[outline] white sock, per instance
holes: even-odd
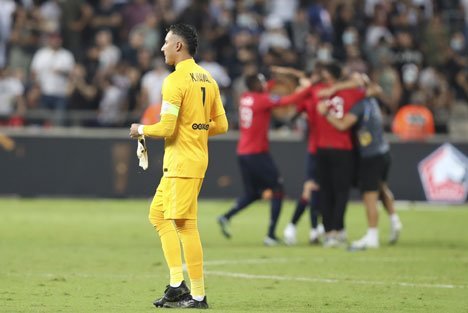
[[[205,296],[196,296],[192,295],[192,298],[197,301],[203,301],[204,297]]]
[[[182,282],[177,282],[179,283],[171,284],[170,285],[171,287],[176,288],[180,286]]]
[[[374,239],[378,240],[378,229],[376,228],[368,228],[367,235],[368,238]]]
[[[393,224],[398,223],[400,221],[399,216],[395,213],[391,215],[390,214],[390,219]]]

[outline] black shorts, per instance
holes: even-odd
[[[382,182],[386,182],[391,163],[390,155],[387,151],[387,153],[376,155],[378,156],[366,157],[361,157],[359,167],[359,184],[361,192],[374,191],[379,191],[379,184]]]
[[[261,154],[239,155],[238,158],[242,178],[246,194],[259,196],[264,189],[271,189],[275,191],[280,189],[282,185],[282,179],[276,166],[273,161],[272,156],[268,153],[259,153]]]
[[[316,174],[317,168],[317,158],[316,154],[313,154],[309,152],[307,155],[306,166],[306,180],[312,180],[316,182],[317,180],[317,172]]]

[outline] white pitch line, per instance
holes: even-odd
[[[401,282],[394,282],[392,283],[380,281],[352,280],[329,279],[325,278],[301,277],[286,276],[274,275],[258,275],[245,273],[241,273],[218,271],[205,271],[205,274],[209,275],[218,276],[248,279],[254,280],[255,279],[289,281],[311,282],[322,283],[345,283],[365,285],[396,285],[404,287],[427,288],[449,289],[460,288],[465,288],[465,285],[441,284],[424,284]]]
[[[208,275],[248,279],[276,280],[283,281],[313,282],[318,283],[343,283],[365,285],[395,285],[403,287],[426,288],[449,289],[462,288],[466,288],[466,285],[444,284],[431,284],[419,283],[397,282],[372,281],[362,280],[340,279],[313,277],[300,277],[277,275],[260,275],[236,272],[216,271],[205,270],[204,273]],[[81,277],[85,278],[96,277],[104,277],[113,279],[146,278],[154,278],[155,274],[149,273],[108,274],[98,273],[86,273],[82,272],[66,273],[0,273],[0,277],[2,275],[18,277],[37,276],[50,278],[65,277]],[[205,266],[227,265],[232,264],[236,265],[247,264],[259,264],[288,263],[295,262],[304,260],[304,258],[273,258],[269,259],[252,259],[230,260],[220,260],[204,261]],[[183,264],[184,269],[186,272],[186,264]]]
[[[210,266],[223,265],[227,265],[231,264],[235,265],[244,264],[261,264],[282,263],[289,263],[293,262],[302,261],[305,259],[303,258],[273,258],[271,259],[251,259],[229,260],[212,260],[206,261],[205,260],[204,265]]]

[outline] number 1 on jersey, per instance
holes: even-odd
[[[202,103],[204,107],[205,104],[206,93],[206,89],[205,87],[201,87],[202,95]]]

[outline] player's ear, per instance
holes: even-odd
[[[182,50],[183,44],[181,41],[178,41],[176,44],[176,51],[178,52]]]

